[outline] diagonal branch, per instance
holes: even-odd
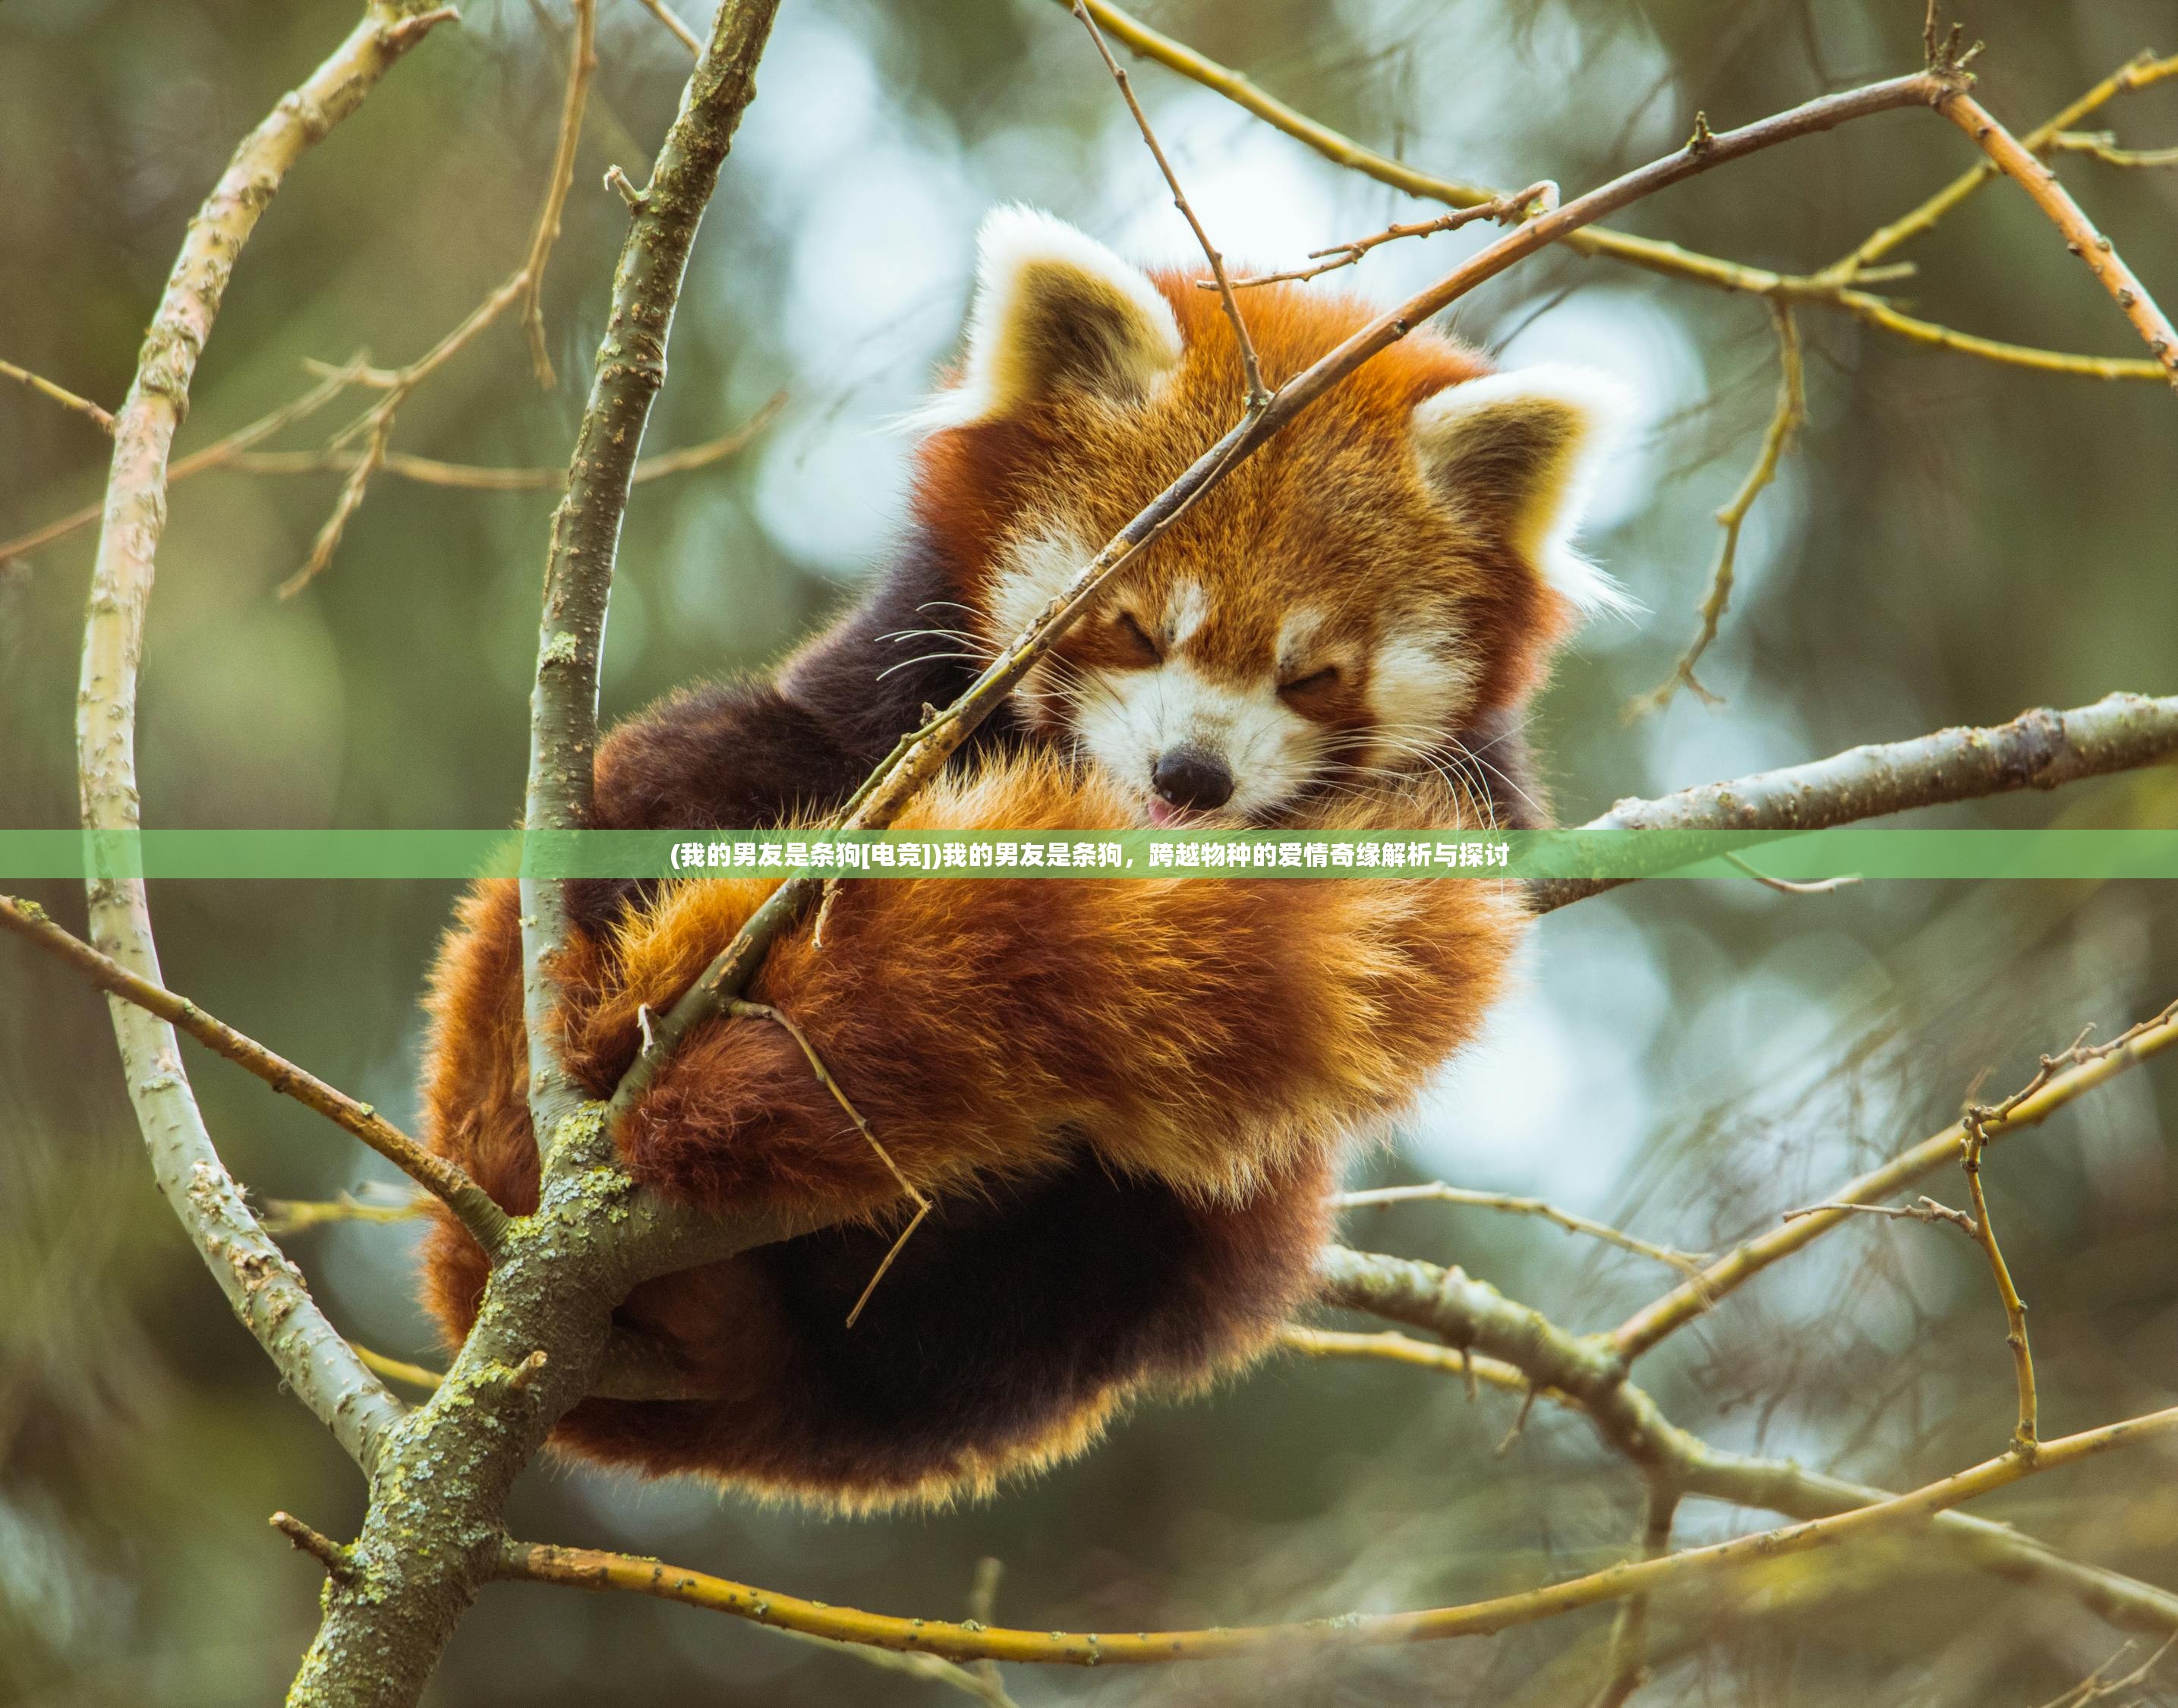
[[[164,519],[168,452],[189,402],[190,384],[238,256],[291,166],[356,108],[392,65],[451,11],[373,4],[337,49],[245,137],[190,224],[146,336],[135,376],[113,425],[114,447],[85,633],[76,725],[82,818],[87,829],[134,829],[140,820],[134,743],[136,694],[149,599]],[[109,1002],[129,1094],[161,1189],[240,1317],[296,1393],[360,1464],[371,1465],[402,1413],[399,1404],[360,1362],[311,1299],[301,1278],[259,1225],[210,1141],[167,1022],[117,996]],[[129,973],[156,985],[161,975],[142,880],[100,874],[88,884],[91,943]]]
[[[2061,184],[2053,172],[1970,95],[1960,90],[1938,104],[1938,109],[1968,135],[2002,173],[2017,180],[2066,238],[2068,250],[2079,258],[2117,303],[2178,389],[2178,331],[2137,277]]]
[[[1186,197],[1124,69],[1113,56],[1092,15],[1081,0],[1073,0],[1072,13],[1083,25],[1124,99],[1172,194],[1174,205],[1189,224],[1206,259],[1234,338],[1243,370],[1247,411],[1256,413],[1269,401],[1270,392],[1264,381],[1258,358],[1221,255]]]
[[[959,1661],[981,1659],[1082,1666],[1158,1664],[1450,1640],[1487,1634],[1661,1590],[1682,1590],[1715,1582],[1752,1565],[1926,1525],[1954,1506],[2043,1472],[2123,1448],[2165,1441],[2178,1433],[2178,1407],[2049,1441],[2034,1459],[2011,1454],[1991,1459],[1903,1495],[1843,1514],[1598,1571],[1532,1590],[1468,1604],[1394,1613],[1352,1613],[1293,1623],[1182,1630],[1090,1633],[1026,1630],[878,1614],[817,1602],[636,1557],[599,1551],[509,1542],[500,1556],[502,1579],[631,1591],[706,1607],[762,1623],[906,1652],[933,1654]]]
[[[0,923],[68,965],[93,984],[189,1033],[198,1041],[344,1129],[441,1200],[489,1253],[499,1248],[507,1218],[489,1195],[457,1167],[427,1150],[375,1112],[155,982],[140,977],[62,928],[35,904],[0,895]]]
[[[1447,1343],[1442,1348],[1397,1333],[1360,1334],[1289,1328],[1281,1337],[1288,1346],[1311,1355],[1376,1358],[1480,1380],[1524,1398],[1532,1394],[1584,1414],[1601,1439],[1650,1481],[1674,1483],[1686,1493],[1804,1519],[1824,1518],[1896,1497],[1888,1491],[1809,1471],[1796,1464],[1721,1451],[1671,1421],[1646,1392],[1630,1382],[1606,1337],[1573,1335],[1459,1270],[1334,1247],[1319,1262],[1324,1302],[1420,1328]],[[1931,1531],[1983,1571],[2077,1601],[2117,1627],[2159,1633],[2178,1631],[2178,1596],[2113,1571],[2075,1562],[2010,1527],[1956,1513],[1939,1518]]]
[[[1740,1245],[1710,1264],[1699,1278],[1675,1289],[1628,1319],[1612,1337],[1621,1355],[1629,1361],[1713,1306],[1727,1293],[1842,1223],[1862,1204],[1880,1202],[1963,1156],[1970,1139],[1969,1123],[1978,1125],[1985,1143],[2038,1124],[2055,1110],[2178,1043],[2178,1003],[2153,1019],[2134,1026],[2105,1046],[2067,1053],[2076,1059],[2058,1072],[2045,1067],[2028,1091],[1995,1109],[1973,1112],[1883,1166],[1828,1193],[1825,1202]]]
[[[1426,289],[1380,316],[1280,387],[1267,405],[1242,417],[1085,565],[953,703],[904,736],[850,799],[839,817],[847,829],[880,829],[889,823],[1118,574],[1201,498],[1314,402],[1376,354],[1484,282],[1549,246],[1673,183],[1760,151],[1876,113],[1936,103],[1953,89],[1945,77],[1916,74],[1822,97],[1737,129],[1710,134],[1514,227]],[[686,1034],[741,993],[774,941],[818,901],[825,879],[804,868],[774,891],[659,1025],[613,1094],[607,1119],[616,1122],[637,1103]]]
[[[101,406],[30,370],[9,362],[0,360],[0,375],[17,381],[58,404],[89,419],[102,431],[109,435],[113,431],[113,416]]]

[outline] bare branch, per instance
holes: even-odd
[[[2178,167],[2178,147],[2144,151],[2130,150],[2119,146],[2115,132],[2104,131],[2093,133],[2062,132],[2050,139],[2049,151],[2081,154],[2115,167],[2131,169],[2155,169]]]
[[[195,474],[235,462],[247,449],[324,408],[353,384],[363,383],[367,370],[360,355],[347,365],[325,372],[320,383],[297,398],[211,445],[169,464],[167,482],[168,490]],[[0,562],[26,556],[101,519],[103,504],[94,502],[24,535],[0,544]]]
[[[1938,110],[1958,125],[2006,175],[2016,179],[2065,237],[2068,251],[2079,257],[2116,302],[2178,389],[2178,331],[2104,235],[2101,234],[2049,169],[1972,96],[1960,90],[1938,104]]]
[[[1836,1206],[1880,1202],[1962,1156],[1968,1141],[1966,1117],[1883,1166],[1830,1193],[1830,1202],[1746,1242],[1710,1265],[1698,1284],[1683,1285],[1629,1318],[1612,1337],[1621,1355],[1630,1360],[1710,1308],[1730,1291],[1836,1226],[1851,1213]],[[2055,1059],[2023,1093],[1974,1117],[1986,1143],[2038,1124],[2051,1113],[2178,1042],[2178,1003],[2155,1018],[2136,1026],[2107,1045]]]
[[[1571,1233],[1584,1234],[1692,1274],[1708,1261],[1707,1254],[1684,1252],[1644,1240],[1608,1225],[1562,1209],[1540,1199],[1456,1188],[1442,1182],[1420,1185],[1370,1189],[1339,1194],[1333,1201],[1335,1208],[1353,1209],[1416,1202],[1442,1202],[1535,1216],[1549,1221]]]
[[[546,197],[523,269],[523,320],[529,341],[534,370],[541,386],[550,390],[556,381],[547,349],[541,302],[544,277],[550,251],[560,233],[565,202],[573,178],[576,156],[590,82],[598,63],[594,48],[597,0],[571,0],[575,19],[574,37],[566,83],[561,118]]]
[[[1976,799],[2030,787],[2048,790],[2079,780],[2167,762],[2178,753],[2178,698],[2113,694],[2090,706],[2063,711],[2036,708],[1998,727],[1956,728],[1899,742],[1864,746],[1804,764],[1703,786],[1649,801],[1628,797],[1582,827],[1587,829],[1728,829],[1792,833],[1852,823],[1921,807]],[[1544,912],[1635,879],[1574,879],[1533,882],[1528,890],[1534,911]]]
[[[1447,1342],[1451,1352],[1395,1334],[1346,1334],[1288,1328],[1285,1344],[1316,1356],[1365,1356],[1431,1369],[1473,1379],[1584,1412],[1603,1442],[1654,1482],[1666,1478],[1689,1494],[1807,1519],[1833,1515],[1896,1497],[1887,1491],[1810,1472],[1794,1464],[1719,1451],[1669,1420],[1648,1394],[1628,1379],[1624,1364],[1606,1338],[1574,1335],[1455,1268],[1334,1247],[1318,1261],[1324,1302],[1422,1328]],[[2116,1626],[2163,1634],[2178,1630],[2178,1596],[2122,1575],[2066,1558],[2007,1526],[1952,1512],[1937,1519],[1931,1531],[1980,1569],[2073,1599]]]
[[[0,359],[0,375],[16,380],[54,402],[88,419],[102,431],[109,435],[113,431],[113,416],[101,407],[33,372],[12,363]]]
[[[2018,1410],[2011,1442],[2011,1452],[2031,1458],[2038,1448],[2038,1409],[2037,1386],[2026,1322],[2026,1306],[2017,1290],[1995,1234],[1982,1181],[1982,1158],[1989,1141],[1984,1110],[1971,1109],[1964,1118],[1965,1135],[1961,1159],[1973,1207],[1970,1230],[1986,1257],[2006,1317],[2006,1342],[2014,1360]],[[2178,1013],[2178,1004],[2166,1013]]]
[[[703,41],[660,0],[639,0],[641,3],[688,50],[692,56],[700,58],[703,50]]]
[[[1770,304],[1779,348],[1780,380],[1777,400],[1756,460],[1732,498],[1715,513],[1723,537],[1708,592],[1699,607],[1699,631],[1662,684],[1628,704],[1628,718],[1665,708],[1682,686],[1707,703],[1719,703],[1720,697],[1709,691],[1695,676],[1695,667],[1716,638],[1734,588],[1737,556],[1743,524],[1757,498],[1770,484],[1806,414],[1802,342],[1792,305],[1775,299]]]
[[[113,427],[114,446],[85,632],[76,723],[82,821],[87,829],[134,829],[140,822],[134,731],[139,666],[166,506],[168,453],[188,405],[189,386],[238,257],[291,166],[358,106],[402,54],[449,12],[371,6],[337,48],[245,137],[190,224],[148,330],[136,373]],[[358,1360],[311,1298],[301,1278],[260,1226],[214,1149],[186,1076],[171,1024],[118,997],[109,1005],[129,1094],[161,1191],[243,1321],[294,1391],[361,1464],[373,1464],[402,1408]],[[88,884],[91,944],[132,976],[156,986],[161,975],[143,882],[99,874]]]
[[[565,465],[500,468],[468,465],[389,451],[381,460],[382,472],[423,484],[472,490],[504,492],[564,490],[567,472]],[[719,438],[638,461],[631,475],[632,486],[709,467],[744,450],[775,416],[786,398],[783,391],[771,398],[742,426]],[[362,460],[362,453],[322,451],[242,452],[228,457],[225,465],[238,474],[264,476],[291,476],[353,472]]]
[[[1985,158],[1906,215],[1874,233],[1850,254],[1814,276],[1820,281],[1847,282],[1867,276],[1866,270],[1917,236],[1923,235],[1998,174],[1995,162]],[[2025,147],[2038,153],[2053,145],[2055,138],[2121,94],[2141,90],[2178,74],[2178,56],[2160,58],[2145,51],[2021,140]]]
[[[1894,1206],[1834,1202],[1822,1203],[1783,1213],[1780,1220],[1789,1222],[1825,1212],[1869,1215],[1891,1219],[1908,1219],[1933,1225],[1941,1224],[1955,1226],[1978,1241],[1981,1229],[1973,1217],[1922,1195],[1913,1206]]]
[[[1590,1708],[1621,1708],[1649,1678],[1647,1648],[1650,1597],[1644,1594],[1630,1597],[1622,1603],[1611,1636],[1606,1681],[1590,1703]],[[1667,1476],[1660,1475],[1651,1481],[1644,1508],[1642,1530],[1637,1544],[1637,1558],[1656,1560],[1668,1555],[1674,1519],[1680,1497],[1677,1484]]]
[[[354,1580],[355,1568],[348,1550],[287,1513],[282,1511],[274,1513],[268,1521],[271,1526],[286,1536],[295,1550],[316,1558],[330,1576],[343,1583]]]
[[[1244,278],[1233,282],[1233,288],[1245,288],[1289,282],[1304,282],[1358,263],[1365,254],[1382,244],[1409,238],[1425,238],[1487,219],[1503,224],[1517,223],[1533,210],[1548,211],[1560,205],[1559,188],[1553,180],[1541,180],[1524,190],[1453,211],[1426,222],[1392,224],[1380,233],[1310,253],[1310,259],[1320,264],[1310,267]],[[1206,282],[1197,282],[1205,287],[1213,287]]]
[[[381,1117],[372,1106],[358,1102],[153,981],[143,978],[58,927],[36,904],[0,895],[0,923],[69,966],[93,984],[182,1030],[280,1092],[326,1117],[396,1166],[443,1202],[489,1253],[498,1249],[507,1224],[505,1213],[457,1167],[431,1152]]]
[[[1090,11],[1078,0],[1073,0],[1072,14],[1082,23],[1118,87],[1170,190],[1175,205],[1191,228],[1206,258],[1235,340],[1243,370],[1248,413],[1258,413],[1268,402],[1270,393],[1222,258],[1188,200],[1134,91],[1127,74],[1114,57]]]
[[[1897,245],[1929,229],[1995,174],[1986,164],[1959,179],[1908,215],[1871,236],[1852,254],[1814,275],[1784,274],[1610,229],[1578,231],[1565,241],[1571,249],[1717,288],[1781,300],[1836,304],[1872,325],[1924,345],[2042,371],[2162,382],[2165,370],[2156,362],[2084,357],[1984,339],[1909,317],[1869,293],[1847,289]],[[1463,209],[1492,200],[1499,193],[1486,187],[1434,175],[1377,152],[1267,94],[1240,74],[1145,24],[1108,0],[1082,0],[1103,29],[1135,52],[1216,92],[1326,158],[1400,191]],[[2036,147],[2118,96],[2178,74],[2178,57],[2160,60],[2145,53],[2101,83],[2027,139]]]
[[[636,1557],[599,1551],[508,1542],[501,1557],[501,1578],[595,1590],[622,1590],[711,1609],[758,1623],[905,1652],[933,1654],[957,1661],[979,1659],[1082,1666],[1155,1664],[1447,1640],[1490,1634],[1665,1588],[1678,1590],[1725,1577],[1747,1566],[1924,1525],[1953,1506],[2050,1469],[2178,1434],[2177,1407],[2048,1442],[2033,1459],[2010,1453],[1937,1481],[1907,1495],[1838,1515],[1605,1569],[1530,1590],[1459,1606],[1388,1614],[1352,1613],[1294,1623],[1152,1632],[1077,1633],[1034,1631],[889,1616],[820,1603]]]

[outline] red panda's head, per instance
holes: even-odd
[[[1545,366],[1494,373],[1480,353],[1420,330],[1363,365],[1206,495],[1109,588],[1017,692],[1029,725],[1074,744],[1141,800],[1148,820],[1272,823],[1323,795],[1443,758],[1463,730],[1517,706],[1537,685],[1552,646],[1584,612],[1627,604],[1614,583],[1570,544],[1597,457],[1623,411],[1616,384],[1589,370]],[[1217,295],[1187,272],[1144,273],[1071,227],[1025,208],[1001,208],[986,219],[965,358],[953,382],[922,414],[917,516],[954,566],[972,642],[993,651],[1012,638],[1103,545],[1238,419],[1245,397],[1239,353]],[[1245,289],[1239,304],[1271,386],[1289,378],[1375,316],[1368,304],[1317,284]]]

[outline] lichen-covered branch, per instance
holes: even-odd
[[[537,1211],[509,1224],[473,1324],[444,1378],[398,1430],[382,1454],[361,1534],[345,1552],[353,1571],[326,1585],[323,1621],[289,1693],[297,1708],[404,1708],[418,1700],[451,1632],[501,1557],[503,1508],[515,1481],[563,1415],[592,1390],[605,1365],[615,1306],[637,1282],[699,1258],[682,1239],[693,1216],[652,1202],[621,1169],[599,1105],[585,1103],[556,1057],[550,960],[565,944],[567,919],[557,884],[524,882],[525,1006],[534,1064],[530,1105],[545,1152]],[[535,693],[526,821],[533,828],[573,828],[587,823],[595,737],[597,665],[615,550],[644,424],[663,375],[667,334],[693,233],[747,102],[778,0],[728,0],[686,92],[622,251],[611,310],[564,498],[554,518]],[[775,1219],[703,1218],[703,1256],[722,1256],[794,1231]]]
[[[137,688],[148,605],[164,520],[168,451],[188,406],[191,381],[238,256],[291,166],[356,108],[395,62],[450,12],[374,3],[335,51],[246,136],[193,219],[150,324],[134,380],[113,424],[114,445],[85,633],[76,721],[82,822],[93,829],[134,829],[140,821],[134,741]],[[399,1404],[359,1361],[313,1301],[300,1276],[260,1226],[214,1149],[185,1074],[172,1025],[123,997],[108,999],[129,1092],[160,1188],[239,1316],[295,1392],[360,1463],[370,1466],[401,1415]],[[89,884],[90,939],[97,950],[129,973],[156,985],[161,980],[143,882],[95,873]]]
[[[366,1104],[358,1102],[163,987],[134,974],[63,929],[34,904],[0,895],[0,927],[13,931],[68,966],[93,984],[183,1031],[217,1053],[342,1127],[441,1199],[489,1251],[496,1248],[507,1220],[496,1204],[458,1168],[430,1152]]]
[[[722,8],[712,44],[699,63],[637,208],[615,276],[611,305],[570,469],[567,491],[553,515],[532,709],[532,740],[523,821],[528,829],[582,829],[589,820],[597,734],[597,676],[614,562],[635,465],[652,403],[663,383],[672,316],[696,230],[742,112],[754,94],[754,73],[777,10],[777,0],[736,0]],[[569,927],[561,886],[524,879],[522,884],[523,953],[533,1115],[542,1141],[581,1101],[553,1046],[551,961],[566,945]]]
[[[1702,786],[1650,801],[1628,797],[1582,828],[1776,830],[1781,835],[1847,824],[1921,807],[1975,799],[2028,788],[2049,790],[2076,780],[2167,762],[2178,753],[2178,698],[2115,693],[2088,707],[2066,710],[2034,709],[2000,726],[1951,728],[1904,742],[1859,747],[1804,764]],[[1541,880],[1529,886],[1531,906],[1540,913],[1634,880],[1624,878]]]

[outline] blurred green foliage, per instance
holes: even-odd
[[[1601,359],[1646,388],[1654,417],[1595,545],[1654,614],[1584,638],[1535,720],[1562,813],[1874,740],[2178,683],[2178,413],[2160,389],[2043,376],[1922,351],[1809,309],[1811,425],[1748,527],[1739,598],[1704,672],[1730,703],[1620,720],[1682,646],[1716,546],[1710,516],[1753,455],[1775,383],[1763,305],[1572,257],[1548,257],[1461,305],[1456,329],[1522,359]],[[640,490],[629,517],[607,650],[609,714],[701,675],[763,665],[833,610],[897,533],[904,442],[886,428],[949,349],[981,210],[1028,198],[1125,244],[1184,255],[1185,238],[1080,30],[1048,0],[795,0],[698,249],[649,449],[714,438],[785,387],[786,416],[736,461]],[[1634,890],[1556,916],[1537,932],[1525,994],[1365,1174],[1535,1191],[1683,1247],[1722,1244],[1944,1122],[1984,1069],[2000,1092],[2090,1021],[2112,1032],[2178,991],[2178,918],[2154,886],[1891,884],[1809,901],[1724,884]],[[316,1574],[262,1525],[276,1506],[346,1535],[363,1492],[337,1448],[282,1394],[150,1189],[98,1000],[13,942],[0,943],[0,1700],[52,1705],[271,1700],[315,1622]],[[1144,1411],[1090,1459],[972,1511],[847,1524],[547,1466],[524,1483],[512,1521],[524,1536],[632,1547],[837,1601],[950,1615],[984,1553],[1008,1563],[999,1616],[1040,1627],[1132,1628],[1403,1606],[1486,1593],[1613,1557],[1638,1529],[1638,1488],[1578,1422],[1540,1413],[1500,1459],[1511,1404],[1409,1371],[1283,1361],[1203,1404]],[[145,822],[176,825],[495,826],[517,813],[548,495],[448,491],[380,476],[327,572],[283,603],[337,480],[210,474],[176,490],[151,619],[141,725]],[[1922,8],[1908,0],[1164,0],[1152,19],[1363,140],[1456,176],[1582,186],[1681,140],[1697,107],[1721,127],[1916,60]],[[0,354],[112,406],[189,215],[238,138],[351,24],[349,0],[10,0],[0,12]],[[202,370],[183,448],[210,442],[304,389],[303,359],[412,360],[520,260],[550,157],[566,41],[561,0],[473,0],[292,176],[244,257]],[[1765,1278],[1643,1367],[1672,1414],[1718,1441],[1900,1486],[2000,1449],[2011,1402],[1998,1310],[1971,1249],[1942,1229],[1871,1222]],[[2036,1703],[2083,1676],[2117,1640],[2081,1612],[1908,1557],[1876,1574],[1822,1561],[1717,1603],[1660,1608],[1657,1701]],[[2133,1075],[1991,1160],[1991,1202],[2033,1317],[2051,1433],[2170,1401],[2178,1385],[2178,1069]],[[443,884],[193,884],[153,892],[167,977],[214,1011],[390,1113],[413,1114],[419,979],[452,897]],[[676,101],[686,56],[633,0],[603,0],[598,92],[544,303],[561,387],[540,394],[511,320],[427,385],[402,413],[395,447],[473,463],[555,466],[570,442],[624,215],[599,173],[641,170]],[[455,1642],[435,1700],[886,1703],[940,1689],[685,1609],[510,1588],[489,1593]],[[1820,266],[1967,163],[1949,127],[1898,114],[1698,180],[1637,211],[1634,227],[1762,266]],[[1019,1678],[1021,1701],[1484,1702],[1584,1700],[1592,1675],[1535,1672],[1602,1625],[1592,1618],[1476,1644],[1184,1674]],[[1136,79],[1209,225],[1228,251],[1276,266],[1415,211],[1150,67]],[[1916,311],[1985,335],[2132,356],[2126,327],[2021,196],[1995,186],[1911,249]],[[0,565],[0,823],[71,824],[74,653],[91,534]],[[1367,1213],[1350,1237],[1464,1265],[1576,1328],[1608,1328],[1666,1278],[1530,1222],[1415,1208]],[[1984,98],[2023,128],[2146,46],[2178,52],[2168,0],[1983,0]],[[2110,1460],[1988,1504],[2049,1539],[2164,1583],[2178,1581],[2178,1496],[2154,1464]],[[214,1135],[254,1192],[312,1198],[387,1177],[333,1130],[217,1062],[190,1057]],[[398,1224],[315,1229],[292,1244],[335,1319],[397,1356],[430,1356]],[[13,538],[99,495],[103,447],[87,423],[16,387],[0,390],[0,534]],[[2178,175],[2061,167],[2142,276],[2178,300]],[[1953,813],[1945,823],[2172,824],[2178,796],[2170,772]],[[2136,147],[2178,140],[2178,81],[2104,115]],[[1451,238],[1380,251],[1358,282],[1384,294],[1450,263]],[[1753,1515],[1689,1508],[1682,1536],[1720,1536]],[[319,444],[358,397],[282,442]]]

